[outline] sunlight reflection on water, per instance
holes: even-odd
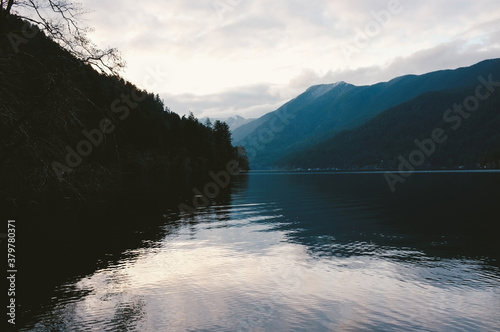
[[[60,292],[69,294],[66,299],[55,304],[51,311],[40,317],[32,330],[39,331],[50,329],[97,331],[130,330],[145,331],[261,331],[390,330],[421,331],[452,330],[490,330],[500,325],[500,270],[478,258],[438,258],[415,248],[368,241],[363,237],[347,238],[341,235],[309,234],[307,229],[296,229],[296,219],[275,202],[258,203],[259,195],[251,196],[236,193],[231,205],[218,205],[202,211],[193,219],[170,215],[165,226],[168,235],[162,240],[139,249],[132,249],[118,262],[81,279],[75,283],[60,286]],[[383,233],[376,235],[387,237],[398,243],[402,241],[399,235]],[[297,232],[305,232],[304,242],[297,241]],[[183,225],[172,230],[168,229],[171,221]],[[71,297],[74,292],[81,295]]]

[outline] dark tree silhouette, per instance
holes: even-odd
[[[228,125],[224,122],[218,120],[214,123],[213,127],[215,143],[218,148],[217,151],[216,159],[220,161],[225,160],[231,159],[233,156],[233,148],[231,143],[232,139],[230,130]],[[221,164],[217,167],[222,168],[225,167]]]
[[[116,48],[101,49],[91,42],[87,35],[91,29],[82,23],[82,17],[86,12],[79,3],[63,0],[56,1],[52,0],[39,1],[35,0],[13,0],[5,1],[1,0],[1,11],[0,18],[3,26],[5,22],[13,14],[29,22],[45,33],[52,39],[78,59],[100,71],[107,74],[117,75],[120,70],[126,65]]]
[[[236,155],[240,170],[246,171],[250,170],[250,164],[247,151],[244,146],[237,146],[236,148],[235,146]]]
[[[173,202],[185,195],[192,195],[192,188],[211,182],[210,173],[225,170],[229,161],[237,160],[235,148],[231,144],[231,135],[227,124],[220,122],[211,127],[204,126],[193,114],[181,117],[167,108],[159,96],[140,89],[119,77],[98,73],[89,65],[84,65],[71,54],[41,32],[15,50],[4,33],[0,37],[0,103],[0,201],[26,202],[66,198],[90,202],[104,194],[138,195],[142,198],[167,194]],[[20,31],[26,22],[13,15],[6,22],[7,33]],[[109,119],[114,129],[105,133],[101,125],[103,119]],[[85,144],[87,151],[81,150]]]

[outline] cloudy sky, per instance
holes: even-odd
[[[276,0],[272,1],[254,0],[140,0],[82,0],[82,6],[93,11],[86,15],[88,25],[96,29],[91,35],[92,40],[101,47],[110,46],[119,48],[128,65],[122,76],[138,86],[159,94],[173,111],[182,114],[192,111],[196,116],[225,117],[237,114],[247,117],[257,117],[274,110],[312,85],[345,81],[357,85],[372,84],[406,74],[419,74],[440,69],[468,66],[485,59],[500,57],[500,8],[498,0],[424,0],[420,1],[402,0]]]

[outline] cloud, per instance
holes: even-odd
[[[139,86],[160,94],[171,108],[183,114],[191,109],[196,115],[215,116],[240,114],[254,116],[273,109],[315,84],[336,82],[341,80],[358,85],[371,84],[407,74],[420,74],[434,70],[471,65],[484,59],[498,57],[500,46],[500,8],[496,0],[471,1],[457,0],[452,3],[444,0],[422,1],[398,0],[377,1],[279,0],[274,1],[254,0],[171,0],[167,2],[147,0],[141,1],[83,0],[83,6],[94,11],[88,17],[90,26],[95,27],[92,39],[101,46],[115,46],[119,48],[128,64],[124,77]],[[354,52],[346,57],[344,45],[354,45]],[[164,75],[151,75],[158,67]],[[363,40],[361,47],[355,46],[355,40]],[[395,12],[389,9],[395,6],[401,9]],[[360,39],[361,33],[369,36]]]
[[[295,90],[300,89],[304,89],[311,85],[337,82],[342,81],[357,85],[368,85],[390,80],[396,77],[411,74],[421,74],[444,69],[455,69],[461,67],[469,66],[486,59],[497,58],[500,53],[500,31],[489,35],[485,40],[491,46],[486,50],[476,44],[466,40],[457,40],[447,43],[440,44],[434,47],[418,51],[407,56],[399,56],[384,64],[360,67],[354,69],[346,68],[328,71],[326,74],[321,75],[311,69],[305,70],[289,82],[289,88]],[[491,45],[496,43],[496,47]]]
[[[237,114],[247,118],[251,118],[258,117],[279,107],[286,100],[281,96],[273,92],[272,86],[263,84],[243,86],[230,89],[221,93],[204,95],[185,94],[175,95],[165,93],[161,95],[166,105],[173,111],[179,114],[187,114],[191,112],[199,118],[208,117],[215,117],[220,118],[229,117]]]

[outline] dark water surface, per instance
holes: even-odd
[[[160,215],[143,217],[157,220],[133,232],[138,236],[130,236],[117,225],[115,238],[89,240],[93,249],[72,250],[58,258],[48,258],[48,269],[32,276],[34,293],[21,306],[23,331],[411,331],[500,331],[500,255],[497,226],[500,222],[500,173],[468,172],[416,173],[391,193],[382,174],[268,173],[251,172],[234,183],[230,195],[218,197],[213,205],[192,216],[166,211]],[[62,273],[64,277],[52,278]]]

